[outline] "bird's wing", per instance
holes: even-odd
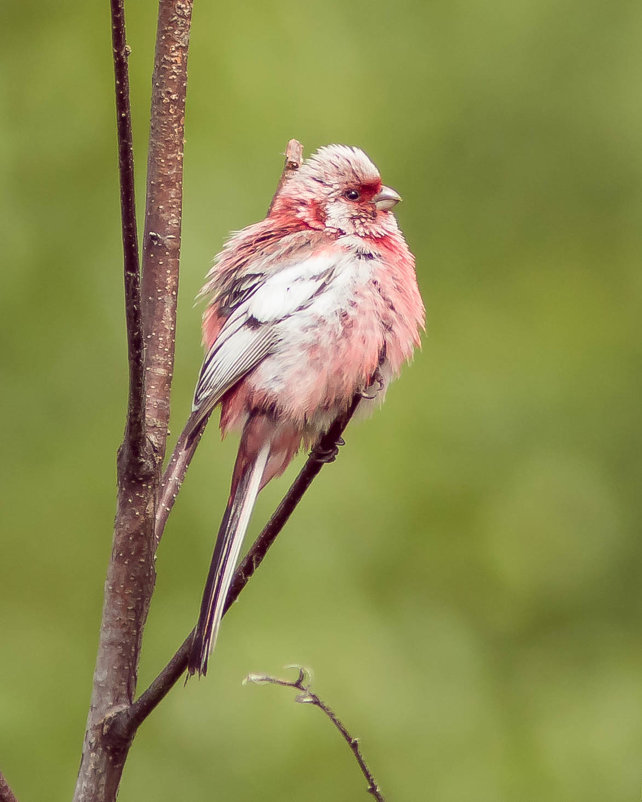
[[[221,397],[277,348],[281,337],[280,324],[302,309],[306,309],[329,284],[341,259],[332,254],[323,254],[290,264],[278,271],[264,277],[262,281],[254,281],[239,294],[240,300],[227,319],[216,339],[206,354],[195,392],[193,409],[201,420],[219,401]]]

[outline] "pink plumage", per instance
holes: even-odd
[[[266,218],[233,235],[220,253],[200,295],[209,300],[202,323],[206,354],[196,389],[190,425],[195,432],[217,403],[221,405],[221,431],[242,430],[227,508],[219,531],[188,666],[189,673],[206,673],[208,656],[215,643],[227,593],[254,502],[261,487],[284,471],[302,443],[312,445],[350,404],[356,393],[363,393],[360,409],[383,399],[387,384],[411,356],[424,324],[424,309],[417,285],[413,258],[390,210],[401,198],[382,183],[378,170],[362,150],[334,144],[320,149],[285,183]]]

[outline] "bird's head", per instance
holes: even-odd
[[[402,199],[393,189],[383,186],[378,170],[362,150],[342,145],[330,145],[321,148],[301,165],[297,172],[286,183],[273,207],[272,215],[293,214],[305,223],[315,228],[327,228],[351,235],[377,237],[384,236],[397,226],[390,210]]]

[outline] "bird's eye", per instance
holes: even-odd
[[[359,200],[360,196],[360,192],[358,190],[354,189],[349,189],[351,190],[348,190],[344,193],[344,197],[348,199],[348,200],[355,201]]]

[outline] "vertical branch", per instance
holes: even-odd
[[[126,436],[118,455],[118,498],[112,552],[106,578],[100,637],[81,763],[74,798],[75,802],[114,802],[134,732],[120,726],[119,713],[131,706],[135,693],[142,635],[155,582],[154,559],[155,550],[154,529],[156,502],[165,442],[174,351],[174,335],[180,237],[183,137],[187,52],[192,0],[160,0],[153,87],[143,268],[143,296],[141,300],[134,200],[131,125],[123,0],[110,0],[116,89],[127,322],[129,350],[130,384]]]
[[[152,84],[151,120],[148,159],[147,191],[143,251],[143,305],[145,328],[147,385],[147,428],[159,462],[164,456],[170,409],[170,390],[173,370],[181,229],[183,156],[187,61],[192,5],[192,0],[160,0],[155,60]]]
[[[126,319],[129,373],[129,394],[126,433],[126,442],[136,458],[141,460],[144,447],[145,403],[144,345],[141,305],[140,272],[136,216],[133,148],[128,67],[129,48],[126,42],[123,1],[111,0],[112,18],[112,42],[115,78],[122,237],[123,245]]]

